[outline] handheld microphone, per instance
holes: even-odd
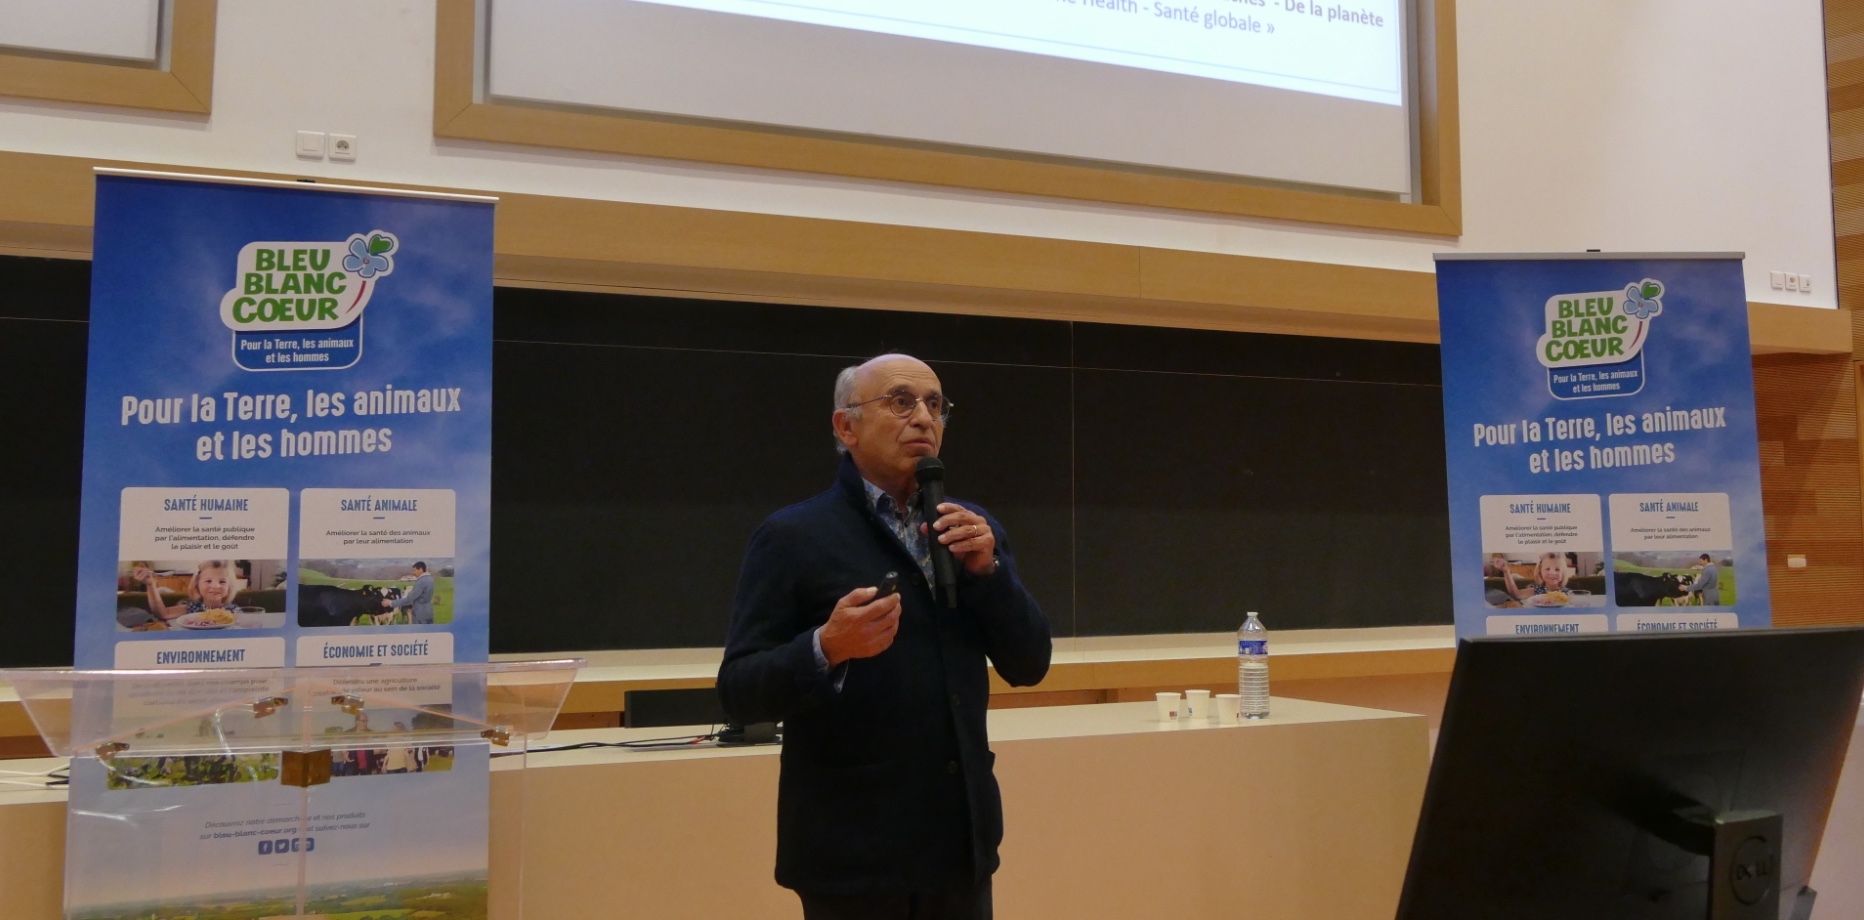
[[[943,594],[947,608],[955,608],[958,602],[955,560],[948,546],[938,541],[939,534],[930,526],[941,516],[936,507],[945,501],[945,467],[937,457],[924,457],[916,462],[915,477],[919,485],[922,515],[927,525],[931,560],[933,568],[936,594]]]

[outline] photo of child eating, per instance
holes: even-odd
[[[283,560],[247,560],[207,559],[203,560],[133,560],[119,564],[116,619],[120,630],[145,632],[175,629],[277,628],[284,625]]]
[[[1510,558],[1507,553],[1493,552],[1487,554],[1484,567],[1484,597],[1487,605],[1498,608],[1593,606],[1602,604],[1604,584],[1602,553],[1545,552],[1523,559]]]

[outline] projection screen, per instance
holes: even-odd
[[[486,95],[498,102],[596,108],[1215,174],[1404,195],[1413,189],[1405,0],[1340,3],[1310,0],[1219,0],[1194,4],[1131,0],[664,0],[588,3],[571,0],[491,0],[485,63]]]

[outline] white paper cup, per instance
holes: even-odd
[[[1216,718],[1224,724],[1241,722],[1241,698],[1239,694],[1226,694],[1215,695]]]
[[[1158,716],[1161,721],[1177,721],[1181,706],[1179,692],[1158,692],[1156,696],[1158,711]]]
[[[1211,695],[1209,690],[1185,690],[1185,714],[1187,718],[1196,719],[1208,719],[1214,715],[1214,711],[1211,705]]]

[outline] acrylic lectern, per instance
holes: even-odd
[[[444,665],[135,671],[44,669],[1,670],[52,752],[71,758],[64,915],[71,920],[218,915],[246,917],[422,917],[444,920],[520,916],[517,892],[488,891],[490,850],[515,857],[520,849],[501,847],[494,837],[519,836],[522,826],[491,827],[492,773],[500,773],[500,795],[527,795],[523,774],[531,744],[549,731],[582,663],[581,659]]]

